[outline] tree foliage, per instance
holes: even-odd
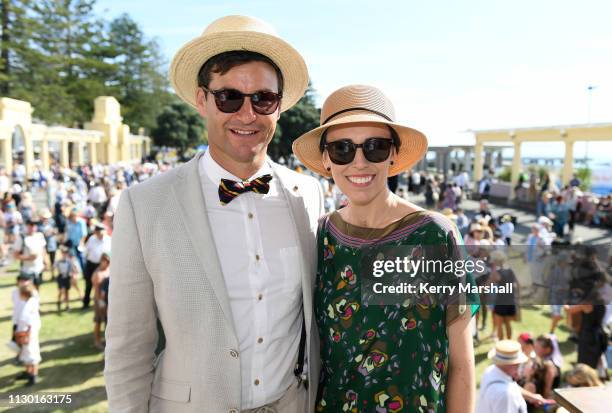
[[[292,152],[292,147],[293,141],[306,132],[319,126],[320,114],[320,110],[315,106],[314,95],[314,90],[310,84],[303,98],[293,107],[282,114],[278,121],[274,137],[269,146],[268,154],[274,159],[282,157],[286,159]]]
[[[178,149],[181,155],[188,149],[207,143],[207,136],[205,130],[205,124],[202,117],[191,107],[181,102],[175,102],[170,105],[166,106],[157,118],[157,126],[152,132],[152,136],[154,143],[158,146],[174,147]]]
[[[166,78],[165,63],[156,40],[147,39],[138,24],[125,14],[109,22],[94,15],[95,0],[3,0],[0,8],[2,27],[0,58],[0,92],[5,96],[32,102],[35,111],[34,117],[49,124],[60,124],[68,126],[78,126],[91,119],[95,96],[113,95],[121,102],[124,121],[134,130],[142,126],[149,132],[155,125],[156,117],[171,99]]]

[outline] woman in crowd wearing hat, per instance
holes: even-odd
[[[455,226],[441,214],[424,210],[395,195],[387,187],[387,178],[408,169],[424,156],[428,142],[422,133],[394,121],[394,109],[387,97],[374,87],[355,85],[341,88],[327,98],[322,108],[321,126],[303,135],[294,142],[293,150],[302,163],[314,172],[332,178],[349,200],[347,206],[321,218],[318,236],[319,257],[315,290],[315,314],[320,332],[322,369],[317,406],[317,412],[360,411],[415,411],[420,410],[451,411],[472,411],[474,401],[474,364],[470,320],[477,306],[432,304],[423,302],[381,306],[362,304],[362,277],[366,272],[360,261],[367,248],[409,245],[444,245],[452,255],[458,252],[461,238]]]
[[[39,298],[33,285],[29,283],[21,286],[19,290],[21,299],[25,302],[17,319],[17,324],[16,333],[17,343],[21,345],[21,350],[19,355],[19,359],[25,366],[25,372],[19,375],[17,379],[27,379],[27,385],[33,385],[37,382],[38,366],[41,360],[39,337],[39,333],[41,326],[41,320],[39,310]]]
[[[49,260],[49,266],[52,277],[54,280],[54,267],[57,249],[58,249],[58,241],[57,239],[58,231],[56,227],[50,211],[46,208],[40,211],[40,222],[39,229],[44,235],[46,243],[46,250]]]

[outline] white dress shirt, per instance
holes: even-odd
[[[108,254],[111,250],[111,239],[108,235],[104,234],[102,239],[100,239],[94,234],[89,237],[86,243],[85,247],[86,251],[86,257],[88,261],[99,264],[103,253],[107,252]]]
[[[243,193],[226,205],[219,203],[218,188],[221,178],[242,181],[225,170],[207,152],[200,158],[199,170],[208,217],[225,281],[239,345],[242,382],[242,409],[256,408],[278,400],[295,380],[293,372],[297,358],[302,324],[302,295],[299,271],[295,266],[299,261],[297,238],[286,199],[277,177],[271,179],[269,194]],[[273,173],[267,161],[261,169],[248,180]]]
[[[522,396],[520,387],[510,376],[496,366],[491,364],[485,371],[481,380],[479,392],[479,398],[476,411],[478,413],[527,413],[527,404]]]

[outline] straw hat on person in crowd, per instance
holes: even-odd
[[[223,17],[209,24],[202,34],[185,44],[175,55],[170,67],[169,78],[178,96],[191,106],[196,108],[196,96],[198,88],[198,73],[206,61],[215,56],[225,52],[234,51],[249,51],[258,53],[267,57],[273,61],[282,73],[283,83],[282,99],[280,108],[281,112],[286,110],[293,106],[304,94],[308,85],[309,76],[306,65],[301,55],[290,44],[278,37],[273,28],[263,21],[252,17],[233,15]]]
[[[325,101],[321,110],[320,126],[304,134],[293,142],[293,152],[306,167],[320,175],[327,177],[332,176],[323,165],[321,137],[330,126],[365,123],[373,123],[387,125],[393,129],[399,138],[400,144],[394,159],[389,168],[389,176],[393,176],[408,169],[422,159],[426,152],[428,144],[425,135],[417,130],[395,121],[395,111],[392,102],[378,89],[372,86],[362,85],[350,85],[341,88],[332,93]]]
[[[510,365],[521,364],[527,361],[528,357],[523,352],[520,343],[514,340],[500,340],[495,345],[495,347],[488,352],[488,359],[497,365]]]

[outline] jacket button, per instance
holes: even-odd
[[[236,350],[232,349],[230,351],[230,356],[233,358],[238,358],[239,356],[238,352]]]

